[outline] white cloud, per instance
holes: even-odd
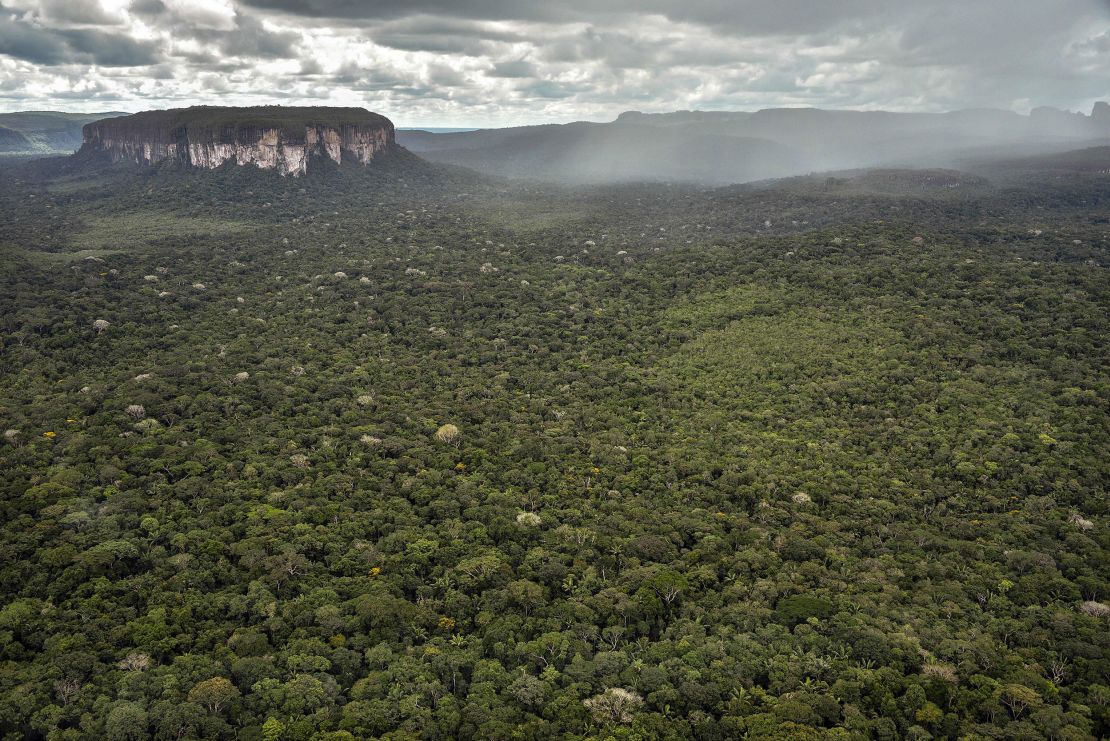
[[[198,28],[227,31],[235,29],[236,8],[230,0],[162,0],[163,4],[178,18]]]
[[[501,125],[585,119],[608,120],[624,110],[664,111],[685,108],[749,109],[800,105],[902,110],[942,110],[978,106],[1026,108],[1044,104],[1084,110],[1110,90],[1110,10],[1103,0],[919,0],[913,4],[852,0],[820,6],[796,0],[760,4],[750,0],[644,0],[642,12],[611,0],[577,0],[556,4],[517,0],[419,0],[364,12],[348,0],[89,0],[0,0],[22,22],[6,38],[0,26],[0,108],[136,109],[217,101],[224,104],[344,102],[388,114],[399,125]]]

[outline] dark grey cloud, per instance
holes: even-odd
[[[145,17],[160,16],[169,12],[164,3],[159,0],[135,0],[129,5],[129,10],[132,14]]]
[[[510,78],[533,78],[539,76],[539,71],[535,64],[523,59],[511,60],[495,63],[487,74],[497,77]]]
[[[88,100],[88,108],[138,108],[214,101],[246,104],[324,100],[378,109],[402,125],[489,125],[611,118],[622,110],[729,109],[799,106],[941,110],[984,105],[1024,111],[1041,104],[1088,110],[1093,101],[1110,94],[1110,0],[836,0],[638,0],[390,0],[0,0],[0,91],[24,91],[24,105],[5,93],[3,108],[26,108]]]
[[[596,23],[631,15],[657,15],[671,20],[738,29],[751,33],[784,34],[813,33],[879,16],[896,4],[885,0],[837,0],[833,2],[806,0],[644,0],[635,3],[624,0],[422,0],[408,0],[399,3],[377,0],[242,0],[243,5],[263,10],[316,19],[340,19],[348,21],[369,21],[421,15],[441,18],[571,23],[576,22]]]
[[[450,36],[460,38],[474,38],[488,41],[505,42],[525,42],[533,40],[532,36],[524,32],[510,29],[500,24],[462,19],[421,15],[416,15],[383,22],[373,23],[374,33],[419,36]]]
[[[447,55],[459,55],[472,57],[496,55],[498,44],[530,42],[529,36],[490,24],[463,19],[419,15],[382,22],[375,22],[361,29],[367,38],[382,46],[405,51],[424,51]]]
[[[102,66],[141,66],[153,64],[162,58],[157,45],[132,39],[117,33],[110,33],[94,29],[71,29],[59,32],[69,49],[73,51],[76,60]]]
[[[456,68],[445,64],[435,64],[430,67],[428,71],[428,80],[431,85],[437,88],[455,88],[464,87],[467,83],[467,79],[465,75]]]
[[[7,16],[0,18],[0,54],[41,65],[49,66],[73,63],[107,66],[138,66],[154,64],[162,57],[155,45],[138,41],[122,33],[116,33],[93,28],[75,28],[52,30]]]
[[[41,65],[54,65],[70,60],[70,54],[63,40],[58,35],[15,20],[11,16],[0,17],[0,54]]]
[[[395,19],[415,15],[488,20],[541,20],[564,19],[569,17],[567,11],[558,10],[559,3],[530,0],[464,0],[460,3],[449,0],[413,0],[409,2],[392,2],[377,0],[244,0],[243,5],[265,10],[312,18],[325,18],[364,21],[369,20]]]
[[[647,0],[645,10],[661,14],[673,20],[741,30],[746,33],[778,35],[815,34],[860,23],[871,26],[893,7],[908,5],[903,3],[892,3],[887,0],[838,0],[834,2],[813,2],[809,0],[778,0],[774,3],[760,0],[691,0],[687,2],[667,2],[663,0]]]
[[[374,42],[389,48],[405,51],[423,51],[446,55],[460,55],[470,57],[484,56],[495,50],[488,42],[482,40],[451,35],[411,34],[402,34],[386,32],[376,32],[371,37]]]
[[[296,47],[301,35],[291,31],[269,31],[257,17],[240,15],[237,26],[233,31],[198,33],[196,37],[205,40],[214,40],[218,45],[220,52],[226,57],[247,57],[261,59],[277,59],[295,57],[297,53]]]

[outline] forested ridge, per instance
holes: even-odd
[[[1110,736],[1107,309],[1110,185],[1105,174],[1014,174],[1006,183],[903,172],[714,189],[659,184],[570,189],[493,181],[404,159],[375,169],[328,168],[297,181],[235,167],[214,172],[114,170],[91,174],[60,163],[19,168],[0,187],[0,590],[0,731],[5,739],[682,739],[1089,739]]]

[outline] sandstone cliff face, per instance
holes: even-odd
[[[293,176],[304,175],[313,159],[327,158],[339,164],[352,161],[365,165],[371,162],[377,154],[395,145],[393,124],[386,118],[360,108],[292,107],[220,108],[205,106],[164,111],[153,111],[98,121],[84,126],[82,153],[103,152],[113,160],[153,165],[168,162],[203,168],[216,168],[230,162],[240,166],[251,165]]]

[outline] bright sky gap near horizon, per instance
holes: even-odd
[[[1041,104],[1085,112],[1110,93],[1110,2],[1103,0],[928,0],[911,3],[859,0],[841,2],[728,0],[614,2],[610,0],[418,0],[402,3],[348,0],[0,0],[0,110],[133,111],[198,104],[243,105],[264,104],[359,105],[388,116],[399,126],[480,127],[611,119],[622,111],[733,110],[804,106],[905,111],[941,111],[972,107],[994,107],[1024,112]]]

